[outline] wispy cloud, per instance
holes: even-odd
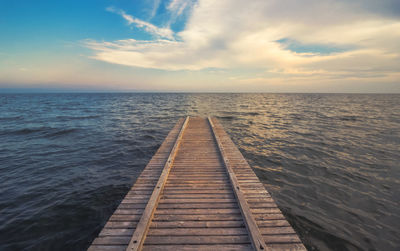
[[[194,3],[194,1],[192,0],[171,0],[167,7],[167,8],[170,12],[173,19],[181,15],[184,11],[193,7]]]
[[[151,11],[149,19],[151,19],[156,15],[160,5],[161,1],[162,0],[153,0]]]
[[[150,23],[134,17],[128,14],[124,11],[120,9],[118,9],[114,7],[107,7],[106,10],[113,13],[117,14],[124,18],[128,23],[130,25],[135,25],[136,27],[144,29],[147,32],[155,36],[160,38],[164,38],[173,40],[174,39],[174,35],[173,31],[169,28],[161,28],[154,25]]]

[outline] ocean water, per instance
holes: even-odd
[[[0,94],[0,250],[85,250],[90,244],[178,119],[184,116],[216,116],[270,192],[309,250],[400,250],[400,95],[309,94],[125,94]]]

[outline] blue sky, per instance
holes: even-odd
[[[28,53],[38,50],[44,51],[57,50],[64,47],[70,43],[78,43],[83,40],[87,39],[102,40],[106,41],[132,37],[139,39],[150,39],[149,34],[138,29],[134,31],[131,26],[126,25],[124,20],[119,16],[105,10],[106,8],[114,6],[125,9],[129,9],[130,13],[142,19],[147,19],[152,10],[145,1],[112,1],[108,0],[62,1],[39,1],[24,0],[20,1],[2,1],[0,4],[0,27],[2,38],[0,41],[0,47],[2,52],[21,54]],[[157,23],[162,22],[163,10],[159,8],[157,17],[152,18],[152,22]],[[83,48],[74,47],[74,50],[82,50]]]
[[[374,1],[316,0],[295,1],[291,0],[255,0],[248,2],[237,0],[167,0],[131,0],[41,1],[22,0],[0,2],[0,90],[25,88],[58,89],[62,90],[193,91],[319,92],[400,92],[400,4],[393,0]]]
[[[23,42],[23,39],[33,39],[44,46],[46,42],[51,43],[54,39],[75,41],[89,38],[101,40],[111,40],[129,37],[133,35],[132,29],[129,26],[123,25],[122,18],[107,11],[107,7],[113,7],[128,10],[130,14],[141,19],[146,20],[150,19],[156,25],[161,25],[164,21],[166,13],[165,9],[161,5],[157,10],[157,15],[151,18],[152,8],[151,4],[145,1],[131,1],[90,0],[82,1],[73,0],[71,1],[57,1],[43,0],[39,1],[24,0],[20,1],[3,1],[0,3],[1,19],[0,27],[2,32],[3,38],[1,42],[1,46],[13,46],[17,42]],[[137,30],[134,34],[137,39],[147,39],[148,35]],[[172,29],[180,29],[179,25],[173,25]]]

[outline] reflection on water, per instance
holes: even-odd
[[[0,95],[0,250],[83,250],[88,246],[163,140],[178,118],[189,115],[218,117],[227,131],[276,200],[278,204],[298,232],[309,249],[328,250],[397,250],[400,237],[400,166],[400,95],[258,94],[41,94],[26,95]]]

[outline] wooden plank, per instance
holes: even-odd
[[[226,154],[222,144],[217,133],[214,125],[210,117],[208,117],[208,120],[219,149],[232,185],[233,190],[238,201],[241,211],[242,215],[245,220],[246,227],[249,232],[251,242],[254,249],[258,251],[267,250],[267,247],[264,240],[262,235],[259,230],[255,220],[252,215],[249,207],[244,196],[244,195],[240,189],[240,186],[236,177],[230,165],[230,163],[226,156]]]
[[[251,244],[233,244],[235,245],[229,244],[219,245],[219,244],[197,245],[147,245],[145,244],[144,248],[143,246],[143,251],[208,251],[212,250],[219,251],[249,251],[253,250]]]
[[[162,199],[161,198],[160,203],[164,204],[171,203],[175,204],[188,203],[211,203],[215,204],[222,203],[233,203],[237,201],[234,199],[214,199],[210,198],[212,199]]]
[[[167,184],[171,185],[180,184],[184,185],[191,184],[189,185],[196,184],[209,184],[222,185],[226,185],[226,180],[219,180],[209,181],[211,180],[198,181],[184,180],[176,181],[168,180],[168,182]]]
[[[114,214],[121,215],[143,215],[141,214],[145,211],[142,209],[119,209],[115,210]]]
[[[251,208],[250,210],[253,214],[262,213],[279,213],[282,211],[278,210],[280,209],[276,207],[274,208]]]
[[[275,203],[271,202],[255,202],[257,203],[252,202],[248,202],[248,203],[251,209],[252,208],[272,208],[277,207]]]
[[[233,235],[231,236],[175,236],[149,236],[146,240],[147,245],[155,244],[159,245],[162,244],[166,244],[170,245],[175,244],[191,244],[195,245],[214,244],[246,244],[251,243],[247,235],[241,235],[237,236]]]
[[[158,209],[157,212],[158,215],[177,215],[175,214],[182,215],[188,215],[217,214],[235,214],[240,213],[240,209]]]
[[[138,221],[108,221],[104,227],[105,228],[122,228],[126,229],[131,228],[136,228]]]
[[[271,250],[278,251],[297,251],[301,250],[302,251],[307,251],[302,243],[288,243],[290,244],[282,243],[267,243],[267,245]]]
[[[269,235],[286,234],[296,234],[292,228],[287,226],[288,227],[264,227],[260,228],[260,232],[264,235]]]
[[[183,198],[192,199],[197,199],[195,198],[202,199],[200,198],[207,199],[213,198],[220,199],[226,199],[235,198],[233,193],[231,194],[175,194],[163,195],[162,198],[167,199]]]
[[[237,203],[226,203],[220,202],[218,203],[159,203],[158,208],[159,209],[229,209],[237,209],[238,207]]]
[[[184,228],[182,229],[189,228],[212,228],[225,227],[223,228],[231,227],[235,228],[240,227],[245,227],[244,222],[242,221],[232,221],[228,220],[220,221],[191,221],[187,220],[185,221],[153,221],[152,223],[152,227],[157,228]]]
[[[260,220],[286,220],[284,216],[280,213],[276,213],[274,214],[253,214],[255,219],[255,220],[259,221]]]
[[[88,248],[88,251],[125,251],[126,249],[126,245],[93,245]]]
[[[155,188],[150,198],[139,222],[136,229],[131,238],[128,245],[127,250],[132,251],[140,250],[142,246],[147,232],[152,218],[157,205],[160,198],[160,195],[163,189],[167,179],[182,138],[185,129],[189,121],[189,117],[187,117],[184,122],[169,156],[166,162],[163,170]]]
[[[231,194],[234,193],[230,190],[221,190],[217,189],[213,190],[205,189],[174,189],[168,188],[170,189],[165,189],[164,192],[165,195],[180,194]]]
[[[265,242],[270,243],[302,243],[297,235],[298,234],[289,234],[285,235],[264,235],[264,238]]]
[[[112,221],[139,221],[141,217],[141,215],[121,215],[113,214],[110,218],[109,220]]]
[[[129,229],[111,228],[102,228],[104,229],[100,232],[99,236],[132,236],[134,229]]]
[[[242,221],[243,219],[240,214],[217,214],[197,215],[159,215],[155,214],[154,217],[154,221],[234,221],[234,220],[238,221]]]
[[[100,236],[93,241],[93,245],[128,245],[131,238],[130,236]]]
[[[246,228],[242,227],[244,228],[186,228],[162,229],[154,228],[149,230],[148,235],[149,236],[193,236],[193,235],[197,236],[201,235],[202,236],[213,236],[236,235],[236,236],[243,235],[247,235],[248,234]]]
[[[122,203],[133,203],[142,204],[146,204],[147,200],[146,198],[136,198],[132,199],[128,198],[125,197],[121,202]]]
[[[216,185],[210,184],[171,184],[167,184],[165,188],[177,190],[182,189],[188,189],[186,190],[193,189],[206,189],[221,190],[225,190],[230,188],[229,185],[225,184]]]
[[[290,226],[290,225],[286,220],[278,219],[275,219],[271,220],[261,220],[257,221],[257,226],[258,224],[259,228],[268,227],[281,227]]]

